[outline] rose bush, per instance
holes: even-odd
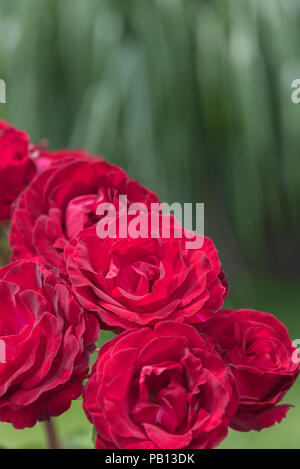
[[[34,177],[36,173],[35,166],[30,157],[29,148],[29,139],[26,133],[18,130],[3,120],[0,120],[0,221],[5,221],[10,219],[12,205],[22,191]]]
[[[154,330],[147,328],[125,332],[103,346],[100,351],[91,376],[84,390],[84,409],[89,419],[96,429],[97,435],[96,448],[101,449],[121,448],[126,449],[146,449],[213,448],[226,436],[229,424],[238,404],[238,399],[234,381],[229,369],[215,351],[209,339],[199,334],[193,327],[175,322],[162,322],[156,326]]]
[[[226,436],[229,426],[238,431],[260,430],[281,421],[291,406],[279,403],[300,373],[299,356],[284,325],[271,315],[248,309],[221,310],[229,288],[216,249],[210,238],[189,233],[170,215],[162,215],[157,196],[131,179],[123,170],[81,150],[48,151],[42,144],[32,145],[25,133],[0,120],[0,221],[8,220],[13,213],[9,238],[13,263],[0,269],[0,420],[21,429],[65,412],[82,393],[84,379],[88,378],[84,391],[84,409],[97,434],[96,447],[100,449],[188,449],[215,448]],[[89,361],[99,335],[99,326],[120,334],[101,348],[89,377]],[[53,447],[57,446],[52,428],[48,424],[49,440]]]
[[[284,325],[272,315],[252,310],[243,309],[236,311],[224,310],[220,312],[212,319],[200,327],[201,331],[216,339],[222,357],[230,366],[235,377],[240,395],[240,404],[231,424],[232,428],[242,431],[257,430],[271,426],[284,418],[290,406],[285,404],[277,405],[295,381],[300,371],[299,358],[295,348]]]
[[[10,243],[13,253],[12,260],[30,259],[41,264],[59,269],[61,273],[66,273],[63,251],[67,243],[84,228],[94,225],[99,219],[96,214],[99,202],[109,202],[117,206],[119,201],[119,195],[127,195],[129,202],[143,202],[147,204],[159,201],[154,194],[130,179],[124,171],[113,165],[97,159],[69,160],[62,164],[51,166],[37,176],[30,186],[21,195],[14,211],[10,235]]]
[[[64,412],[70,407],[71,401],[78,398],[82,391],[82,382],[88,375],[90,354],[94,349],[94,343],[100,333],[97,321],[80,307],[67,283],[59,277],[56,272],[29,262],[18,262],[0,269],[0,339],[5,345],[5,362],[0,364],[0,421],[12,423],[17,428],[31,427],[38,421],[47,420]]]
[[[182,239],[174,237],[174,229],[170,229],[170,237],[165,237],[161,230],[157,233],[158,237],[136,238],[130,237],[123,239],[119,237],[100,239],[94,227],[83,231],[65,247],[65,258],[72,287],[82,305],[88,310],[96,313],[104,326],[117,330],[124,330],[137,327],[152,326],[163,320],[173,320],[194,324],[207,320],[222,306],[227,292],[227,288],[216,248],[209,238],[203,237],[203,246],[196,249],[187,249],[182,227]],[[168,217],[177,229],[173,217]],[[143,215],[148,219],[148,214]]]

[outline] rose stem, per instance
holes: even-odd
[[[53,421],[49,419],[48,421],[45,421],[45,425],[46,433],[47,437],[48,449],[60,449],[61,447],[59,440]]]

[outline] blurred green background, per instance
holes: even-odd
[[[300,256],[298,247],[300,227],[300,106],[291,102],[291,82],[300,76],[300,0],[43,0],[0,0],[0,76],[7,84],[7,104],[0,104],[0,116],[28,131],[33,142],[48,138],[52,149],[63,147],[86,148],[125,168],[130,175],[157,192],[164,202],[205,202],[205,233],[213,237],[218,248],[231,285],[227,307],[250,307],[272,312],[288,325],[292,339],[300,338]],[[221,447],[240,448],[300,448],[300,384],[296,384],[285,400],[296,405],[283,423],[261,433],[252,432],[248,434],[232,432]],[[84,418],[78,401],[68,413],[58,419],[59,430],[68,447],[89,447],[90,426]],[[40,424],[31,430],[16,431],[0,423],[0,444],[12,447],[42,447],[45,443]],[[3,263],[8,254],[3,239],[0,248]]]

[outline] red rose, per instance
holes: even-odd
[[[231,425],[234,429],[239,431],[260,430],[281,421],[286,415],[289,405],[277,405],[297,378],[300,370],[297,360],[297,352],[284,325],[272,315],[252,310],[243,309],[236,311],[223,310],[209,321],[201,326],[201,331],[215,338],[219,345],[222,358],[231,366],[236,379],[240,395],[240,404]]]
[[[29,147],[29,140],[27,134],[16,129],[4,121],[0,119],[0,221],[10,220],[11,206],[25,187],[26,187],[36,174],[36,170],[34,165],[30,158],[28,149]]]
[[[124,239],[108,237],[100,240],[94,227],[83,231],[65,247],[65,256],[69,276],[73,289],[82,305],[88,310],[96,313],[105,327],[122,330],[154,325],[163,320],[173,320],[193,324],[206,320],[223,305],[226,288],[223,284],[223,277],[217,251],[212,241],[205,237],[203,247],[196,249],[186,249],[185,238],[179,239],[172,235],[174,231],[170,230],[171,238],[164,237],[160,231],[157,238],[152,237],[135,239],[131,237]],[[174,218],[170,217],[172,223]]]
[[[94,225],[100,219],[95,215],[99,202],[110,202],[118,205],[119,194],[128,196],[128,201],[136,201],[148,203],[158,200],[156,196],[142,187],[136,182],[131,180],[124,171],[117,167],[97,159],[87,159],[89,160],[67,161],[60,165],[52,166],[38,175],[33,182],[22,194],[14,211],[10,235],[10,241],[13,252],[12,260],[31,259],[40,264],[55,267],[65,274],[65,265],[63,255],[64,248],[70,239],[84,228]]]
[[[90,378],[84,390],[84,409],[90,421],[95,427],[97,434],[96,449],[173,449],[186,448],[190,449],[213,448],[226,436],[229,424],[238,404],[238,399],[234,382],[229,369],[216,353],[209,340],[199,334],[193,327],[175,322],[162,322],[156,326],[154,330],[147,328],[125,332],[106,344],[101,348]]]
[[[30,153],[31,157],[39,173],[49,168],[51,165],[65,162],[65,160],[74,159],[72,160],[83,159],[93,158],[87,151],[83,150],[67,150],[65,149],[52,151],[48,150],[41,145],[32,145],[30,149]],[[98,161],[100,159],[98,156]]]
[[[12,423],[17,428],[31,427],[38,421],[47,420],[51,416],[58,416],[69,408],[71,401],[78,398],[82,391],[82,382],[88,373],[90,353],[94,350],[94,344],[99,332],[96,320],[81,308],[68,285],[52,270],[47,269],[30,262],[18,262],[0,269],[0,337],[2,345],[5,344],[5,362],[0,364],[0,421]]]

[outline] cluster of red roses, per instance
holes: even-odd
[[[2,121],[0,125],[0,221],[11,219],[9,239],[12,252],[12,263],[0,269],[0,338],[6,349],[6,361],[0,365],[0,421],[10,422],[17,428],[29,427],[40,421],[59,415],[68,409],[71,402],[82,394],[84,378],[89,377],[83,392],[85,413],[97,430],[96,448],[166,448],[213,448],[226,436],[229,426],[239,431],[258,430],[281,421],[290,406],[278,404],[300,372],[296,351],[285,327],[272,315],[246,309],[237,311],[221,310],[229,289],[214,244],[206,237],[201,249],[187,250],[184,237],[135,239],[99,238],[96,233],[97,207],[101,202],[110,202],[117,207],[119,194],[126,195],[129,203],[141,202],[147,205],[158,201],[156,195],[131,180],[123,170],[85,152],[52,152],[30,143],[26,134],[15,129]],[[110,329],[118,334],[101,348],[96,362],[89,376],[89,361],[101,329]]]

